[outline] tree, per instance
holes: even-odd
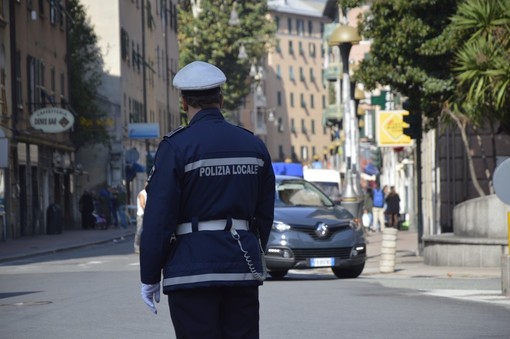
[[[250,88],[249,84],[250,80],[249,73],[251,63],[257,62],[261,63],[272,43],[275,31],[275,24],[268,19],[268,12],[267,1],[257,1],[209,0],[195,1],[181,1],[179,9],[179,30],[178,34],[181,66],[196,60],[206,61],[214,64],[224,71],[227,77],[227,82],[224,86],[225,106],[226,110],[233,110],[239,107],[243,99],[249,94]],[[232,7],[236,10],[240,21],[239,25],[229,25],[229,20]],[[238,58],[239,50],[242,44],[245,48],[249,58],[245,60]]]
[[[389,86],[394,91],[406,96],[419,113],[428,117],[429,124],[433,125],[441,111],[442,104],[452,95],[454,88],[454,79],[450,65],[454,53],[452,49],[442,43],[441,34],[450,23],[450,18],[455,12],[457,0],[446,0],[442,1],[432,0],[411,1],[405,0],[373,1],[369,13],[363,18],[360,28],[363,38],[372,40],[371,52],[360,64],[358,71],[354,75],[354,79],[364,84],[368,90],[372,90],[380,86]]]
[[[454,119],[461,131],[466,149],[470,148],[465,134],[466,124],[459,123],[463,121],[470,123],[475,129],[488,125],[491,130],[492,154],[492,167],[496,167],[496,145],[494,128],[495,124],[499,124],[498,131],[510,134],[510,70],[508,62],[510,55],[510,4],[506,1],[498,1],[469,0],[461,3],[456,14],[452,17],[452,21],[450,29],[461,42],[454,59],[454,66],[453,70],[457,80],[457,90],[451,99],[452,105],[446,105],[445,113]],[[485,167],[490,168],[484,151],[482,157],[485,162]],[[492,180],[490,171],[485,171],[488,182]],[[480,195],[485,195],[481,187],[475,185]],[[485,150],[479,136],[477,140],[481,149]],[[470,164],[472,175],[476,179],[473,166]],[[491,185],[489,185],[492,194],[493,192]],[[472,158],[468,151],[468,157]]]
[[[100,143],[105,144],[110,140],[104,122],[107,113],[101,110],[96,100],[98,96],[98,88],[101,83],[101,79],[103,68],[103,60],[97,42],[97,37],[87,17],[83,6],[79,0],[67,0],[67,12],[69,15],[69,28],[68,37],[70,109],[77,117],[77,123],[71,136],[74,146],[78,149],[86,145]]]

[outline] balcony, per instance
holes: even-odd
[[[322,120],[324,126],[331,126],[335,124],[337,124],[343,120],[343,112],[344,110],[343,105],[339,104],[332,104],[334,105],[329,105],[324,111],[323,113]]]
[[[340,66],[338,65],[331,65],[329,66],[324,71],[324,78],[328,81],[337,81],[341,76],[340,70]]]

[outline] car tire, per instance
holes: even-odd
[[[288,272],[288,270],[273,270],[268,272],[271,277],[275,279],[280,279],[284,277]]]
[[[346,279],[357,278],[362,272],[364,268],[365,264],[366,263],[362,263],[362,264],[346,268],[342,267],[332,267],[332,270],[336,277],[342,279]]]

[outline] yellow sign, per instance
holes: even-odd
[[[376,126],[377,138],[378,146],[383,147],[397,147],[408,146],[412,144],[412,139],[403,132],[404,128],[409,127],[407,123],[404,123],[403,116],[409,114],[409,112],[404,110],[394,110],[390,111],[377,111]]]

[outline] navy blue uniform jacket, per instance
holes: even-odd
[[[148,179],[147,196],[140,250],[141,279],[143,283],[152,284],[159,282],[163,271],[163,289],[165,293],[173,290],[197,287],[218,286],[249,286],[262,284],[251,273],[246,259],[237,242],[229,231],[199,231],[177,236],[177,241],[170,243],[178,224],[187,223],[198,224],[202,221],[240,219],[250,221],[250,230],[238,231],[243,249],[248,252],[249,260],[258,273],[262,272],[262,266],[258,233],[261,245],[265,249],[273,221],[274,209],[275,179],[269,154],[263,142],[248,131],[226,122],[219,109],[202,109],[193,117],[188,126],[168,134],[159,145],[155,158],[152,172]]]

